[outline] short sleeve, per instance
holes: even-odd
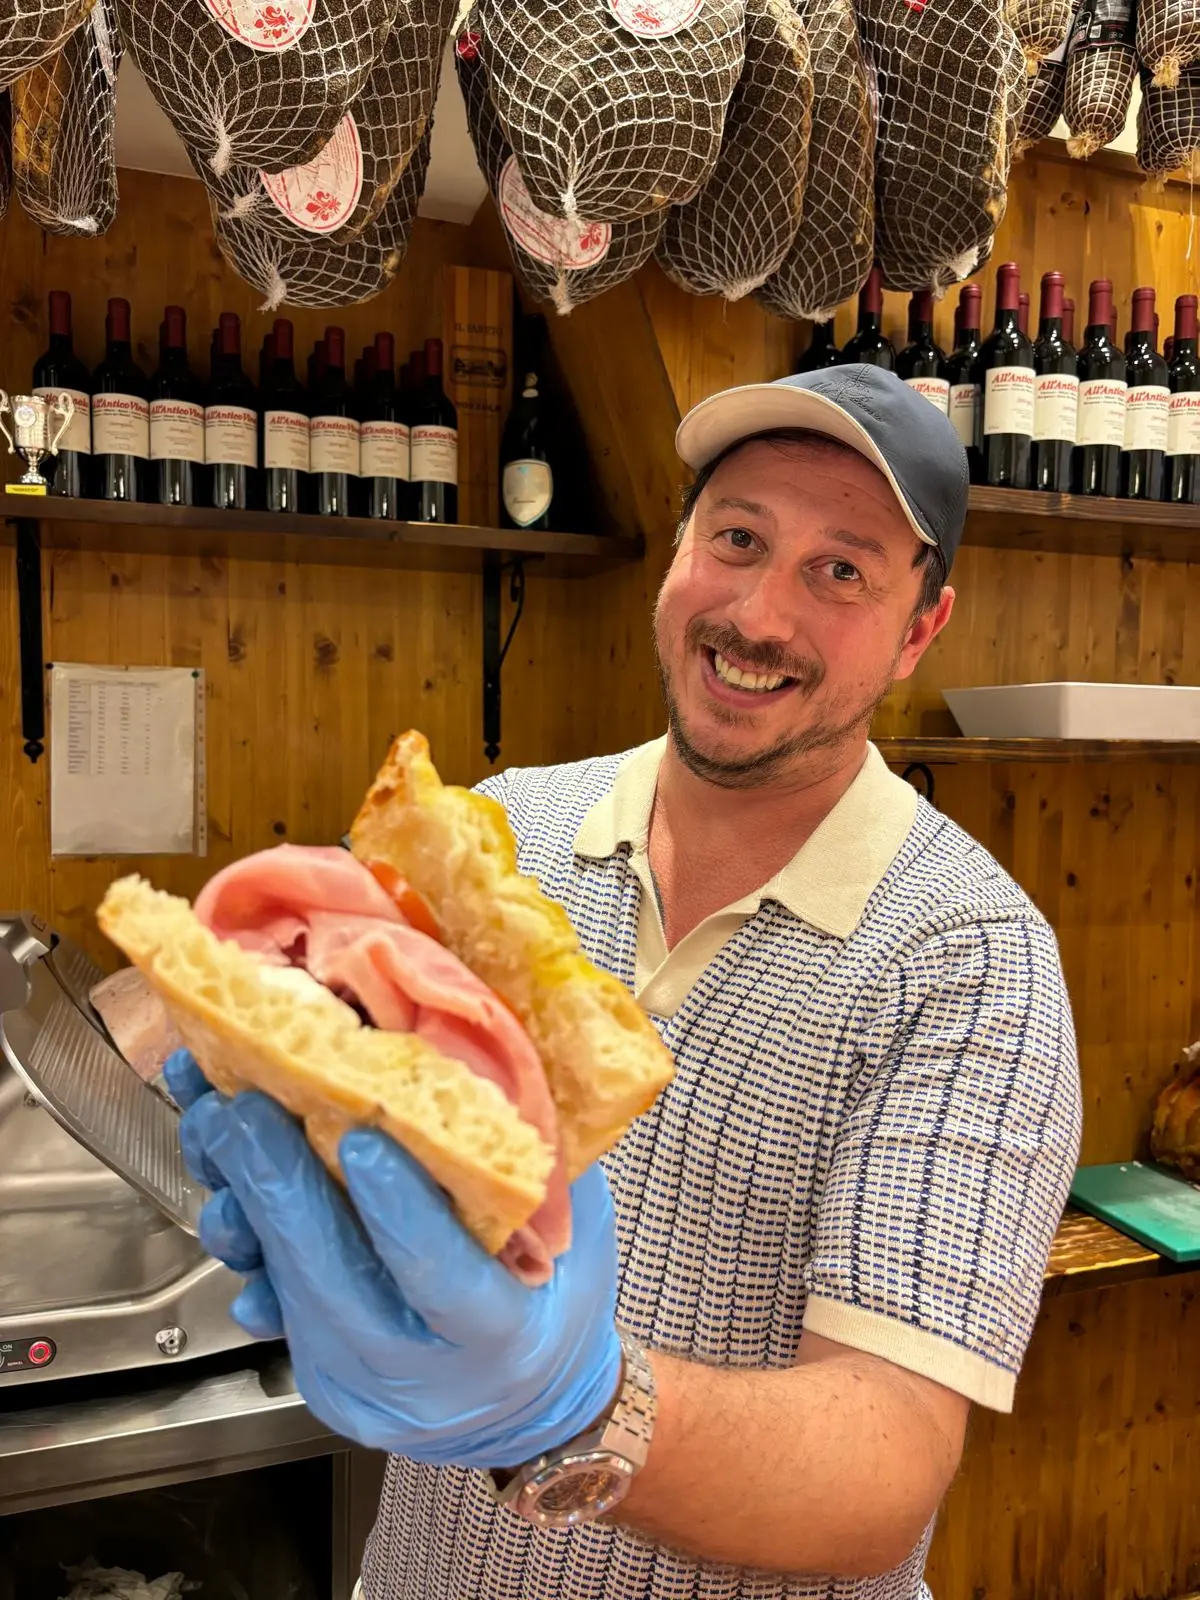
[[[845,1106],[819,1206],[804,1328],[920,1373],[991,1409],[1008,1412],[1039,1304],[1045,1267],[1078,1155],[1081,1112],[1074,1030],[1056,943],[1049,926],[1034,916],[956,925],[926,937],[883,978],[861,1068]]]

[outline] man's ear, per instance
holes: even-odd
[[[898,681],[910,677],[928,647],[949,621],[956,597],[954,589],[947,584],[942,590],[936,605],[923,612],[911,623],[893,673],[894,680]]]

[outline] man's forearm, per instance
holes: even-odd
[[[828,1346],[833,1355],[777,1372],[714,1368],[654,1354],[653,1363],[659,1395],[659,1412],[650,1457],[614,1518],[639,1533],[701,1558],[743,1567],[847,1576],[875,1575],[900,1563],[915,1546],[956,1471],[967,1407],[929,1405],[928,1382],[842,1347]]]

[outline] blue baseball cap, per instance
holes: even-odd
[[[960,542],[967,512],[969,482],[967,456],[956,431],[946,415],[893,373],[869,364],[850,364],[722,391],[700,402],[683,418],[676,435],[677,453],[693,471],[699,471],[735,444],[778,429],[805,429],[841,442],[871,462],[886,476],[919,540],[940,549],[948,572]]]

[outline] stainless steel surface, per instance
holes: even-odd
[[[226,1313],[241,1284],[232,1273],[206,1256],[197,1242],[99,1160],[49,1114],[10,1063],[13,1049],[46,1062],[53,1076],[52,1048],[77,1048],[105,1075],[116,1074],[114,1096],[121,1105],[126,1084],[158,1105],[177,1148],[176,1115],[115,1053],[91,1012],[87,993],[101,974],[81,951],[29,916],[0,918],[0,1251],[0,1395],[17,1386],[141,1366],[167,1367],[173,1357],[155,1341],[162,1329],[182,1329],[185,1361],[248,1344]],[[44,1367],[19,1369],[4,1360],[6,1344],[35,1338],[55,1341],[55,1358]],[[43,1029],[38,1022],[58,1016],[59,1026]]]

